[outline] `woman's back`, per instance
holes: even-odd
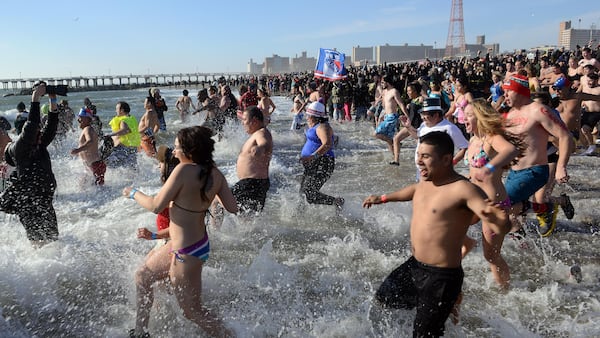
[[[206,213],[212,202],[216,194],[220,192],[223,187],[227,187],[226,180],[220,171],[214,167],[210,169],[210,178],[207,184],[207,177],[198,178],[203,166],[191,163],[179,164],[165,185],[164,189],[168,190],[167,194],[171,196],[170,213],[171,220],[170,227],[170,233],[172,240],[172,248],[179,248],[186,247],[197,242],[203,238],[206,234],[205,219]],[[202,190],[207,199],[203,199]]]

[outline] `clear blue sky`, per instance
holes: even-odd
[[[351,55],[352,46],[419,44],[446,46],[452,0],[292,1],[285,0],[225,1],[185,0],[179,1],[129,0],[59,0],[49,1],[3,1],[2,36],[0,40],[0,78],[41,78],[55,76],[102,75],[195,72],[244,72],[250,58],[259,63],[272,54],[294,57],[306,51],[309,57],[315,57],[319,48],[334,48]],[[557,44],[559,22],[570,20],[575,28],[588,28],[593,24],[600,29],[600,8],[595,1],[553,0],[537,1],[515,0],[493,1],[463,0],[463,12],[466,43],[474,43],[477,35],[485,35],[487,43],[500,42],[501,51]]]

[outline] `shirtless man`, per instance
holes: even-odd
[[[560,104],[557,108],[569,131],[577,138],[582,125],[580,118],[582,116],[581,111],[583,101],[590,102],[596,102],[600,100],[600,96],[584,92],[576,92],[576,90],[571,87],[569,81],[564,78],[560,78],[552,87],[557,93],[558,97],[560,100]],[[592,117],[589,113],[583,116],[588,120],[585,121],[588,126],[590,133],[595,125],[590,125],[593,121],[589,119]],[[595,144],[593,143],[588,144],[588,148],[583,154],[588,155],[595,151]],[[594,110],[591,112],[595,112],[598,110]],[[590,92],[590,89],[585,90]],[[592,73],[587,76],[591,76]],[[585,140],[587,141],[587,136]]]
[[[273,143],[271,133],[264,125],[264,118],[262,112],[258,107],[254,106],[246,109],[243,113],[241,120],[245,130],[250,136],[243,146],[238,157],[236,168],[239,181],[232,187],[232,191],[237,200],[238,206],[241,211],[247,211],[258,212],[263,209],[267,192],[270,186],[269,175],[269,167],[273,149]]]
[[[187,117],[190,113],[190,108],[191,106],[195,112],[196,109],[191,99],[188,95],[189,94],[188,90],[183,89],[183,95],[178,98],[176,102],[176,108],[179,112],[182,123],[187,121]]]
[[[304,113],[305,107],[307,103],[305,99],[303,91],[301,85],[295,84],[293,88],[293,95],[294,93],[293,104],[291,110],[290,110],[293,115],[293,121],[290,130],[298,130],[304,126]]]
[[[589,64],[590,65],[594,66],[597,70],[600,70],[600,62],[594,58],[592,58],[591,49],[592,48],[586,47],[582,49],[582,57],[583,57],[578,63],[579,73],[583,75],[583,67]]]
[[[364,200],[363,207],[370,208],[372,205],[394,201],[413,201],[413,215],[410,226],[410,235],[412,255],[406,262],[397,268],[386,278],[377,291],[375,297],[383,306],[393,308],[417,308],[413,331],[414,337],[437,337],[443,335],[445,322],[458,299],[461,292],[464,274],[461,264],[461,245],[469,227],[479,218],[492,223],[493,232],[504,235],[509,229],[508,218],[502,209],[488,200],[484,192],[465,178],[453,170],[453,155],[454,145],[449,135],[441,131],[433,131],[421,137],[417,152],[417,163],[421,178],[419,182],[397,191],[379,196],[371,195]]]
[[[550,93],[552,98],[555,98],[557,95],[556,91],[553,87],[553,84],[560,78],[566,78],[565,74],[563,74],[559,64],[555,63],[551,68],[552,68],[552,72],[547,75],[539,84],[543,87],[548,87]]]
[[[424,97],[419,93],[420,89],[418,83],[409,83],[406,89],[407,94],[411,101],[408,106],[407,110],[411,116],[411,119],[407,119],[411,126],[418,129],[422,122],[419,111],[422,105]],[[400,149],[402,144],[401,141],[410,136],[409,128],[403,128],[393,136],[393,148],[394,160],[388,164],[395,165],[399,166]],[[404,125],[404,115],[402,118],[403,123]]]
[[[527,148],[523,156],[509,171],[505,184],[506,189],[511,202],[513,215],[523,214],[531,207],[544,222],[540,222],[539,232],[543,236],[549,236],[555,228],[557,210],[555,202],[541,203],[533,203],[528,201],[532,195],[546,184],[549,178],[549,171],[547,151],[547,144],[550,135],[554,136],[557,140],[559,150],[555,178],[557,183],[566,183],[569,179],[566,168],[573,145],[573,141],[564,123],[552,112],[550,108],[540,103],[531,101],[527,76],[514,75],[504,81],[502,86],[505,93],[505,103],[510,109],[505,115],[507,122],[507,131],[522,138]]]
[[[367,116],[374,121],[375,128],[377,125],[378,121],[382,108],[383,110],[382,103],[382,97],[383,89],[381,83],[381,77],[377,72],[373,76],[373,82],[369,84],[369,92],[375,100],[371,102],[371,105],[367,112]]]
[[[98,149],[98,135],[92,126],[93,116],[87,109],[81,109],[78,115],[78,119],[79,125],[82,130],[79,140],[79,147],[75,148],[70,151],[71,155],[79,155],[86,166],[90,169],[94,176],[95,180],[95,184],[100,186],[104,185],[104,178],[106,170],[106,164],[101,158]]]
[[[583,111],[581,123],[581,131],[582,137],[588,145],[588,149],[584,153],[584,155],[590,155],[596,151],[596,144],[592,132],[600,120],[600,102],[593,100],[584,100],[582,103],[582,111]],[[598,86],[598,79],[599,77],[597,73],[589,73],[587,76],[587,89],[584,90],[584,93],[600,96],[600,86]]]
[[[588,75],[594,73],[596,73],[596,68],[590,64],[583,66],[583,73],[580,78],[580,85],[577,90],[579,92],[586,92],[590,89],[588,85],[589,81],[588,80]]]
[[[398,107],[406,117],[409,118],[406,108],[401,98],[401,94],[392,84],[393,79],[388,75],[383,78],[382,83],[383,90],[382,97],[383,110],[379,117],[379,121],[376,128],[374,136],[378,139],[382,140],[386,142],[391,153],[394,154],[393,139],[397,129],[399,116]]]
[[[152,102],[151,98],[146,98],[144,103],[144,107],[145,111],[143,115],[140,119],[138,126],[138,131],[141,136],[141,142],[140,146],[148,156],[153,157],[156,155],[156,144],[155,135],[159,132],[160,128],[160,123],[156,112]]]
[[[547,77],[553,72],[553,68],[549,66],[549,65],[548,61],[546,57],[542,57],[540,60],[540,66],[539,75],[538,79],[542,87],[547,87],[550,85],[548,84],[542,84],[543,80]]]

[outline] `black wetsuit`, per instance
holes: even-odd
[[[41,130],[40,109],[40,102],[32,102],[28,120],[24,125],[23,130],[15,142],[10,143],[5,150],[6,163],[17,168],[10,175],[6,189],[0,195],[0,209],[7,213],[17,214],[27,233],[28,239],[32,241],[41,241],[56,240],[58,236],[58,231],[56,215],[53,206],[53,197],[56,187],[56,180],[52,170],[50,157],[47,147],[55,137],[58,123],[58,112],[50,112],[46,123]]]

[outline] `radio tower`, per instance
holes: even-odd
[[[463,9],[463,0],[452,0],[452,6],[450,18],[448,34],[446,46],[445,57],[453,57],[456,51],[462,54],[466,52],[464,30]]]

